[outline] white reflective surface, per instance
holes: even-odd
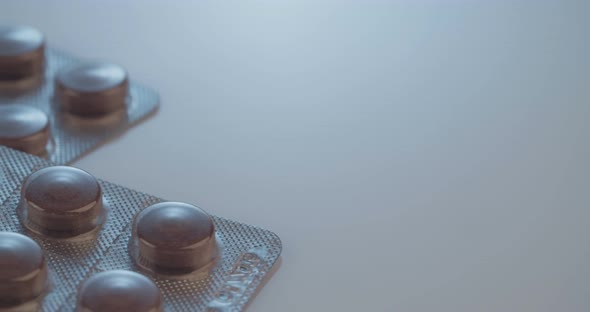
[[[162,108],[154,117],[74,164],[102,178],[172,200],[197,204],[213,214],[269,228],[282,236],[284,250],[280,267],[251,305],[250,311],[583,311],[590,309],[590,164],[590,60],[590,4],[585,1],[446,1],[325,1],[321,0],[275,1],[188,1],[175,3],[135,1],[94,3],[64,0],[0,2],[0,19],[7,23],[30,24],[45,32],[49,45],[92,59],[110,60],[126,67],[133,78],[161,91]]]

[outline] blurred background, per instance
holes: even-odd
[[[156,88],[161,94],[161,109],[155,116],[73,164],[105,179],[168,199],[196,204],[213,214],[271,229],[283,239],[282,263],[248,309],[254,311],[588,311],[590,307],[590,185],[589,181],[590,53],[590,1],[362,0],[168,1],[19,1],[0,2],[1,23],[33,25],[46,34],[49,45],[81,57],[117,62],[128,69],[132,79]]]

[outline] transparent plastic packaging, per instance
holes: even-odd
[[[60,239],[92,239],[105,221],[106,213],[101,186],[96,178],[86,172],[76,168],[64,166],[54,166],[41,169],[30,175],[24,182],[21,188],[21,198],[17,212],[24,227],[31,232],[51,238]]]
[[[84,282],[78,291],[76,307],[77,312],[127,311],[140,312],[159,312],[163,310],[162,296],[157,286],[148,278],[135,272],[122,270],[112,270],[98,273],[93,275]]]
[[[89,173],[70,167],[56,166],[42,158],[0,146],[0,263],[2,265],[2,232],[23,237],[41,247],[44,266],[37,260],[32,267],[47,267],[34,272],[46,272],[48,284],[39,283],[42,294],[35,293],[17,304],[22,310],[14,310],[17,303],[0,300],[0,311],[50,311],[137,311],[242,311],[260,287],[280,255],[282,246],[277,235],[269,231],[212,215],[190,204],[167,201],[95,178]],[[41,208],[33,223],[42,225],[43,231],[31,227],[22,210]],[[70,229],[85,228],[79,224],[98,224],[90,231],[92,235],[80,235]],[[67,211],[89,216],[84,219],[56,214]],[[87,220],[93,220],[103,212],[102,222],[94,223]],[[0,287],[13,287],[2,283],[3,271],[0,266]],[[146,296],[137,303],[135,299],[139,293]],[[16,266],[15,261],[7,261],[10,265],[4,267]],[[40,202],[39,198],[52,198]]]
[[[47,274],[47,268],[43,251],[36,242],[24,235],[10,232],[0,232],[0,311],[17,311],[38,310],[43,296],[47,290],[48,285]]]
[[[118,65],[106,62],[81,60],[46,46],[45,38],[41,32],[33,28],[24,26],[0,26],[0,144],[43,157],[57,164],[67,164],[71,162],[155,112],[158,106],[159,98],[155,91],[131,81],[125,69]]]
[[[136,266],[149,274],[170,279],[197,279],[213,265],[219,256],[218,244],[215,234],[215,227],[212,218],[200,208],[188,204],[176,202],[162,202],[150,206],[142,210],[135,216],[132,228],[132,236],[129,242],[129,253]]]

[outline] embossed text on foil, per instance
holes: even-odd
[[[214,298],[208,305],[208,311],[231,311],[232,307],[240,303],[240,300],[256,278],[261,274],[262,267],[264,263],[263,259],[267,252],[264,248],[254,248],[243,254],[239,258],[232,268],[228,273],[224,284],[216,294]]]

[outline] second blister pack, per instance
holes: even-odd
[[[34,28],[22,26],[0,26],[0,144],[42,157],[58,164],[67,164],[81,156],[145,118],[157,109],[159,98],[156,92],[129,79],[127,71],[121,66],[106,62],[84,61],[48,47],[44,35]]]

